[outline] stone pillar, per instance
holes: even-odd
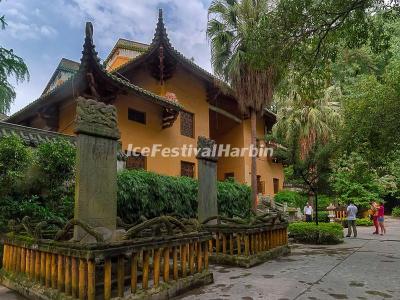
[[[216,155],[216,146],[215,141],[203,137],[199,137],[197,146],[199,151],[197,156],[198,162],[198,180],[199,186],[197,199],[198,201],[198,220],[201,222],[210,217],[218,215],[217,194],[217,163],[218,159]]]
[[[93,100],[79,97],[77,103],[76,129],[77,139],[76,177],[75,192],[75,197],[74,218],[84,222],[95,228],[98,228],[105,238],[111,237],[116,228],[117,206],[117,170],[116,165],[118,142],[120,135],[118,129],[116,107]],[[87,234],[79,227],[75,225],[74,232],[74,240],[80,240]]]

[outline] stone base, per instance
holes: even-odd
[[[177,281],[171,281],[169,284],[161,283],[159,287],[150,289],[145,291],[143,290],[138,290],[137,293],[127,295],[122,299],[133,300],[156,300],[169,299],[185,292],[191,289],[210,284],[214,282],[212,273],[208,271],[204,271],[201,273],[197,273],[193,275],[182,278]],[[6,287],[13,290],[31,300],[71,300],[71,297],[52,289],[47,288],[31,281],[25,277],[12,275],[1,270],[0,273],[0,283]]]
[[[210,263],[221,265],[226,265],[240,267],[249,268],[267,261],[278,257],[283,256],[290,254],[290,248],[287,244],[283,246],[280,246],[267,251],[262,252],[252,255],[248,256],[240,255],[235,255],[223,254],[213,255],[209,257]]]

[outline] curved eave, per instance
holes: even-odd
[[[87,88],[86,74],[90,71],[94,72],[106,80],[111,85],[127,92],[131,92],[161,106],[173,109],[179,111],[183,108],[180,104],[141,88],[127,81],[107,72],[101,64],[96,52],[92,37],[93,31],[92,24],[88,22],[86,25],[86,31],[85,42],[83,48],[81,62],[78,72],[65,82],[48,93],[43,95],[31,103],[9,117],[4,121],[15,123],[21,122],[35,115],[42,108],[50,105],[59,103],[67,99],[72,99]]]
[[[126,74],[144,62],[159,49],[160,45],[162,45],[165,51],[166,51],[180,62],[182,66],[195,73],[199,77],[204,80],[216,86],[225,86],[227,91],[231,91],[228,85],[212,74],[196,64],[181,53],[173,47],[168,37],[163,18],[162,10],[160,8],[159,12],[159,16],[153,40],[148,49],[143,53],[135,58],[130,60],[126,63],[119,67],[113,70],[112,73],[119,73],[123,75]],[[232,96],[234,93],[229,93],[228,95]]]
[[[58,103],[63,101],[74,96],[74,92],[80,91],[83,87],[82,81],[79,79],[81,74],[77,73],[63,83],[59,86],[55,88],[50,92],[44,94],[40,97],[29,104],[4,120],[5,122],[18,123],[23,121],[33,116],[40,111],[40,109],[50,105]]]

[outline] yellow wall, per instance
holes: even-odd
[[[110,67],[109,65],[108,71],[111,71],[121,66],[122,65],[127,63],[130,59],[129,57],[122,56],[118,56],[113,62],[111,65]]]
[[[73,135],[74,133],[75,126],[74,125],[76,110],[76,102],[71,100],[62,105],[59,110],[59,126],[58,131],[65,134]]]
[[[179,115],[172,128],[162,129],[162,108],[158,105],[134,95],[119,95],[114,103],[118,112],[119,129],[121,133],[122,149],[127,150],[129,144],[140,147],[151,147],[154,143],[161,144],[165,147],[180,147],[184,144],[196,146],[199,135],[209,137],[209,109],[204,85],[189,72],[178,66],[172,78],[167,81],[162,89],[157,80],[150,76],[146,70],[138,70],[131,79],[133,83],[157,94],[163,95],[167,92],[175,93],[179,101],[187,111],[194,114],[195,126],[194,139],[180,135],[180,119]],[[251,157],[220,158],[218,164],[218,179],[223,181],[225,173],[234,172],[236,181],[250,184]],[[147,170],[163,174],[177,176],[181,174],[181,161],[198,163],[194,155],[190,157],[163,158],[159,153],[156,157],[148,157],[146,162]],[[233,147],[249,147],[251,141],[250,136],[250,120],[246,120],[236,125],[229,131],[216,139],[218,144],[229,144]],[[276,164],[264,158],[257,160],[257,173],[265,183],[266,194],[273,195],[273,178],[278,178],[282,188],[283,182],[283,172],[281,164]],[[60,107],[59,126],[59,132],[73,135],[76,104],[72,101]],[[128,119],[128,108],[132,108],[146,113],[146,126]],[[260,137],[264,136],[264,121],[260,118],[257,122],[257,135]],[[194,171],[197,177],[197,164]]]
[[[265,194],[272,196],[274,195],[273,178],[279,179],[279,189],[282,190],[283,186],[284,177],[282,164],[278,163],[273,163],[270,158],[262,157],[257,158],[257,175],[261,176],[260,180],[265,182]],[[250,119],[244,120],[244,136],[245,144],[249,145],[251,142],[251,126]],[[246,182],[251,183],[251,157],[245,156],[245,174]],[[265,135],[265,128],[264,126],[265,122],[261,118],[257,118],[257,137],[262,139]]]

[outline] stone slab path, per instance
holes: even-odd
[[[215,283],[192,291],[176,299],[194,300],[229,299],[248,300],[257,299],[280,300],[305,300],[354,299],[358,300],[371,299],[400,299],[400,219],[387,219],[388,232],[387,236],[380,236],[372,235],[372,227],[360,227],[358,238],[345,239],[345,243],[334,246],[315,246],[293,245],[292,252],[290,256],[262,264],[250,269],[213,267]]]
[[[175,299],[196,300],[227,299],[250,300],[256,299],[279,300],[318,300],[353,299],[357,300],[374,299],[400,299],[400,219],[387,219],[388,234],[384,236],[376,236],[371,234],[372,228],[359,227],[359,237],[346,239],[344,244],[333,246],[314,246],[292,245],[292,254],[287,257],[268,262],[250,269],[218,267],[212,267],[214,274],[215,283],[205,287],[193,290]],[[0,286],[0,300],[22,300],[23,298]]]

